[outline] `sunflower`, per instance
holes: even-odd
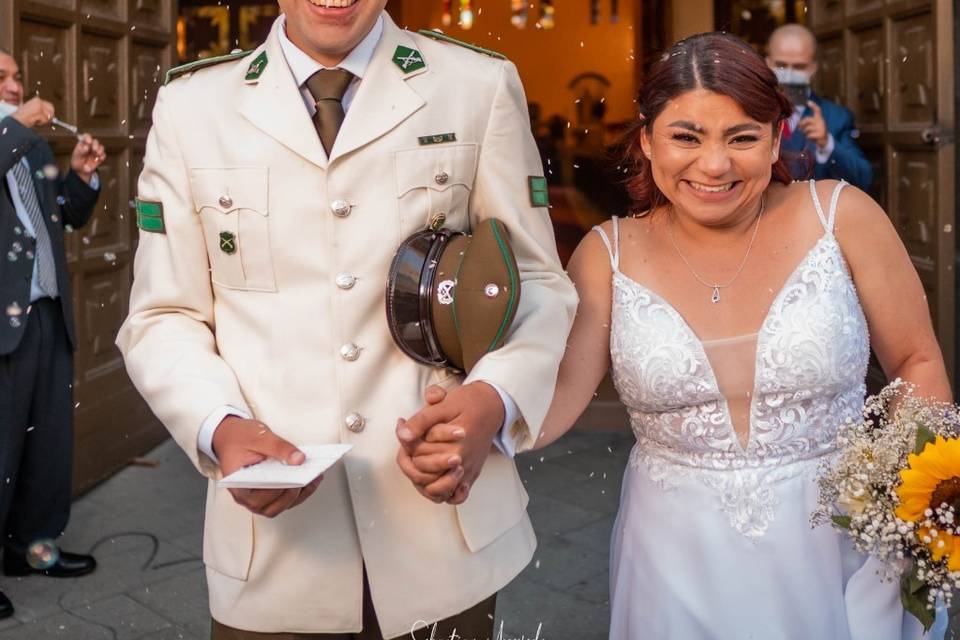
[[[900,472],[902,483],[897,489],[900,503],[895,512],[897,517],[906,522],[923,523],[918,530],[919,537],[929,548],[933,559],[938,561],[947,556],[950,571],[960,571],[960,469],[960,440],[936,436],[935,442],[928,442],[920,454],[909,454],[908,467]]]

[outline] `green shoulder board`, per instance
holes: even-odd
[[[201,59],[172,68],[167,71],[164,84],[168,83],[181,75],[195,71],[199,69],[225,62],[239,59],[245,57],[253,52],[252,49],[247,51],[238,51],[224,55]]]
[[[435,30],[421,29],[417,33],[432,39],[457,45],[488,56],[499,59],[506,60],[506,56],[498,52],[464,42]]]

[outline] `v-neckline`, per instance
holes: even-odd
[[[722,397],[727,427],[739,454],[746,454],[753,448],[755,431],[753,421],[755,404],[757,396],[757,374],[760,364],[761,344],[773,311],[780,306],[781,300],[797,276],[819,248],[829,240],[836,240],[832,233],[826,232],[807,251],[788,276],[768,308],[756,333],[757,338],[756,351],[754,359],[754,382],[751,392],[749,417],[746,444],[742,443],[733,423],[729,405],[726,398],[722,396],[716,374],[704,347],[704,342],[680,311],[662,295],[622,272],[617,265],[613,270],[613,278],[618,276],[629,284],[644,291],[661,304],[692,338],[709,375],[715,392]],[[742,334],[746,336],[755,334]]]

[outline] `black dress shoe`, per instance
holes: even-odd
[[[5,550],[3,557],[3,574],[9,576],[25,576],[31,574],[40,574],[52,577],[77,577],[93,572],[96,567],[96,560],[91,556],[61,551],[57,560],[52,566],[44,569],[38,569],[30,566],[23,556]]]
[[[14,611],[14,607],[11,601],[2,593],[4,592],[0,592],[0,619],[8,618],[13,615]]]

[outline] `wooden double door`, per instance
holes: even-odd
[[[820,67],[816,78],[819,93],[852,109],[860,134],[858,141],[873,165],[875,178],[871,193],[885,208],[899,232],[924,285],[935,326],[951,376],[957,383],[957,300],[955,265],[957,237],[957,178],[955,138],[956,34],[955,0],[809,0],[808,24],[818,36]]]
[[[0,0],[0,46],[13,52],[23,72],[26,96],[38,94],[55,105],[57,116],[102,140],[109,156],[99,170],[102,192],[93,218],[87,226],[66,235],[79,340],[74,377],[75,426],[74,487],[80,492],[164,438],[166,433],[147,408],[128,379],[113,339],[126,315],[137,232],[132,209],[156,92],[175,57],[174,45],[175,11],[174,0]],[[66,167],[76,139],[61,129],[41,131],[52,146],[62,169]]]

